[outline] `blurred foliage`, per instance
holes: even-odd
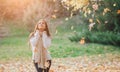
[[[83,33],[82,32],[76,33],[68,38],[70,39],[68,40],[78,42],[83,38],[85,38],[86,43],[98,43],[108,45],[120,46],[120,34],[115,34],[112,32],[92,32],[88,31]]]
[[[77,32],[75,33],[71,36],[68,38],[72,41],[76,41],[77,42],[81,40],[83,38],[85,38],[86,42],[99,43],[104,44],[108,44],[113,45],[120,46],[119,44],[120,40],[119,36],[120,32],[120,1],[118,0],[88,0],[90,1],[86,0],[82,1],[83,0],[62,0],[67,3],[63,3],[68,7],[72,7],[74,9],[70,12],[72,13],[72,11],[79,10],[79,16],[82,17],[84,24],[87,24],[88,26],[89,32],[86,28],[86,31],[82,33],[81,32]],[[83,3],[82,5],[81,3],[81,7],[79,2]]]
[[[2,18],[10,20],[16,20],[20,19],[24,17],[24,13],[26,14],[30,14],[29,18],[30,17],[35,15],[36,17],[37,15],[41,17],[39,18],[43,18],[52,17],[52,15],[56,15],[57,18],[58,16],[58,18],[63,16],[67,16],[69,15],[69,11],[66,11],[68,10],[64,8],[61,3],[61,0],[23,0],[25,1],[17,0],[10,0],[12,1],[6,0],[0,0],[0,16],[1,16],[0,18]],[[33,14],[33,15],[31,14],[32,12]]]
[[[46,19],[48,22],[50,19],[54,19],[66,16],[69,16],[70,12],[69,14],[69,10],[68,12],[67,9],[66,9],[61,5],[61,1],[59,0],[44,0],[46,1],[40,0],[35,0],[31,5],[27,7],[27,8],[24,12],[23,21],[26,25],[27,23],[28,29],[30,32],[33,31],[33,27],[37,22],[38,21],[40,20],[38,19]]]
[[[11,24],[17,24],[26,25],[28,30],[29,31],[31,32],[33,30],[34,26],[38,21],[38,20],[42,18],[42,19],[46,19],[47,21],[51,19],[54,19],[66,16],[69,16],[70,15],[69,11],[62,6],[61,1],[62,0],[23,0],[25,1],[19,0],[0,0],[0,18],[1,19],[5,21],[8,22],[6,21],[14,22]],[[1,22],[1,20],[0,21],[0,23],[4,24],[5,23]]]
[[[61,1],[65,4],[64,5],[67,9],[72,8],[71,12],[72,13],[70,14],[74,14],[72,12],[75,11],[79,10],[80,14],[80,16],[84,16],[82,17],[86,20],[85,23],[89,24],[89,28],[90,32],[93,28],[93,30],[102,31],[107,31],[120,32],[120,1],[118,0],[63,0]]]

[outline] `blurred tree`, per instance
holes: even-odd
[[[72,7],[73,8],[72,12],[73,11],[79,10],[80,12],[80,16],[83,16],[83,19],[87,20],[85,21],[88,25],[89,23],[89,27],[90,29],[88,30],[92,30],[93,26],[95,26],[94,29],[95,30],[103,31],[107,31],[120,32],[120,1],[118,0],[62,0],[62,3],[64,3],[64,6],[68,9]]]
[[[22,19],[23,19],[24,24],[27,24],[28,28],[28,29],[30,32],[34,30],[32,29],[35,27],[33,27],[36,23],[38,20],[42,18],[42,19],[53,18],[53,19],[62,17],[67,16],[71,15],[70,14],[69,11],[62,6],[61,1],[62,0],[33,0],[33,2],[24,10],[24,14]]]
[[[11,1],[7,0],[0,0],[0,17],[5,19],[8,20],[16,20],[21,19],[21,18],[23,15],[23,10],[30,4],[32,0],[27,1],[29,0],[20,1],[22,0],[9,0]]]
[[[70,16],[70,14],[69,10],[68,10],[62,6],[61,1],[62,0],[23,0],[25,1],[21,0],[0,0],[0,18],[7,21],[7,20],[11,21],[15,24],[23,24],[28,26],[28,30],[31,31],[34,25],[40,18],[45,18],[43,19],[50,18],[54,18],[52,19],[68,16]]]

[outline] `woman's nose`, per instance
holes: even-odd
[[[40,26],[42,26],[41,22],[39,25]]]

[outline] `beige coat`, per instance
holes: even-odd
[[[51,38],[47,36],[46,31],[43,32],[41,37],[38,30],[37,29],[33,37],[30,38],[30,44],[32,48],[32,59],[36,62],[34,63],[38,63],[38,67],[45,68],[45,63],[47,60],[51,60],[52,59],[48,50],[48,49],[51,44]]]

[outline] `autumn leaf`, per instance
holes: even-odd
[[[92,23],[93,21],[93,19],[89,19],[89,22]]]
[[[83,37],[80,41],[81,46],[82,45],[85,44],[85,38]]]
[[[108,11],[112,11],[108,8],[105,8],[104,11],[104,13],[107,13]]]
[[[120,10],[117,10],[117,14],[120,14]]]
[[[95,10],[98,10],[98,4],[96,2],[93,6],[92,4],[92,8]]]
[[[59,11],[58,10],[54,10],[55,13]]]
[[[96,23],[92,23],[90,24],[89,25],[89,31],[93,30],[92,29],[95,24]]]
[[[87,17],[86,11],[84,14],[84,17]]]
[[[98,19],[95,20],[100,24],[101,24],[100,20]]]
[[[69,18],[65,18],[66,22]]]
[[[58,34],[58,30],[57,31],[56,29],[55,34]]]
[[[52,15],[52,18],[56,19],[56,15]]]
[[[71,30],[75,29],[74,28],[74,26],[71,26]]]
[[[113,6],[116,6],[116,3],[114,3]]]

